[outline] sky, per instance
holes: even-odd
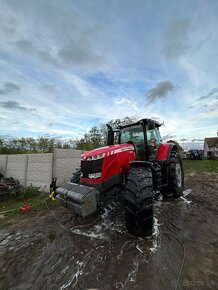
[[[86,0],[61,0],[0,0],[0,137],[37,137],[45,135],[61,139],[79,138],[93,126],[105,123],[110,120],[127,116],[136,116],[140,118],[153,118],[164,123],[160,130],[163,135],[180,142],[191,141],[200,141],[207,137],[216,136],[218,129],[218,5],[218,1],[190,0],[186,1],[164,0]]]

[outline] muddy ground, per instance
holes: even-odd
[[[0,289],[86,289],[90,288],[105,289],[212,289],[218,289],[218,222],[217,218],[218,204],[218,174],[213,173],[197,175],[193,173],[186,177],[184,196],[177,200],[169,200],[165,201],[160,199],[155,202],[155,222],[153,235],[148,238],[135,237],[127,233],[125,227],[124,213],[122,209],[112,206],[105,208],[100,217],[94,217],[88,220],[78,220],[66,209],[61,207],[55,207],[51,212],[47,210],[29,213],[25,216],[17,216],[10,220],[10,225],[0,229]]]

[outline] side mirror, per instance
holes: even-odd
[[[148,125],[148,130],[152,130],[155,129],[155,124],[154,120],[149,120]]]

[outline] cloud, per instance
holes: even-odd
[[[166,141],[171,139],[176,138],[176,135],[167,134],[167,135],[162,136],[162,141]]]
[[[194,138],[190,140],[193,142],[203,142],[205,140],[203,139],[198,139]]]
[[[42,88],[44,90],[50,93],[55,93],[56,91],[56,87],[50,84],[45,84],[47,85],[43,85]]]
[[[16,46],[19,50],[23,52],[32,53],[34,50],[34,48],[31,42],[27,40],[23,39],[19,39],[21,40],[18,40],[14,42],[9,42],[9,44],[12,44]]]
[[[130,100],[124,97],[120,98],[118,98],[114,100],[115,105],[117,106],[126,107],[124,108],[128,107],[132,107],[130,108],[133,109],[135,111],[139,110],[136,104],[136,102]]]
[[[190,21],[187,19],[182,19],[173,22],[169,25],[163,36],[163,52],[166,58],[178,58],[182,56],[186,55],[191,47],[191,43],[189,40],[188,34],[190,27]]]
[[[217,107],[218,103],[218,88],[214,88],[207,93],[207,94],[200,97],[197,97],[193,96],[192,100],[191,98],[192,103],[193,104],[189,106],[188,109],[192,109],[201,110],[200,114],[201,112],[202,114],[202,109],[205,108],[211,109],[212,107],[212,110]]]
[[[167,96],[168,94],[174,90],[175,90],[175,87],[172,82],[168,80],[169,81],[164,81],[157,83],[155,87],[147,91],[146,95],[147,97],[148,102],[151,103],[161,98],[163,98]]]
[[[80,44],[75,41],[71,41],[69,44],[59,49],[58,54],[59,60],[60,58],[62,62],[66,64],[72,63],[77,64],[82,64],[87,63],[85,64],[91,63],[96,64],[101,60],[100,56],[99,56],[90,49],[90,47],[84,46],[82,45],[84,44]]]
[[[160,4],[150,6],[143,2],[141,9],[136,5],[126,3],[128,9],[124,9],[113,1],[109,7],[105,1],[96,6],[87,4],[86,1],[51,1],[38,0],[20,1],[2,0],[0,12],[0,38],[1,42],[0,79],[0,92],[4,89],[3,84],[7,81],[18,84],[25,94],[15,90],[7,95],[0,95],[1,118],[6,118],[4,134],[35,135],[47,133],[68,136],[81,134],[96,123],[135,114],[140,117],[160,116],[160,121],[165,120],[166,125],[161,128],[164,135],[169,134],[168,139],[173,139],[174,133],[180,138],[190,137],[190,123],[194,124],[191,129],[197,132],[191,138],[201,138],[211,127],[212,122],[217,123],[215,99],[196,100],[217,86],[216,73],[217,67],[215,62],[218,32],[214,29],[217,25],[216,9],[211,5],[204,16],[197,11],[193,14],[191,8],[187,6],[185,15],[186,19],[182,19],[184,10],[173,5],[169,7],[163,4],[164,19],[156,19],[152,17]],[[202,110],[204,114],[200,116],[206,124],[205,128],[199,129],[198,115]],[[208,36],[208,42],[198,50],[198,44]],[[178,82],[180,89],[175,91],[175,98],[170,97]],[[191,105],[195,107],[192,111],[185,109]],[[37,108],[34,114],[30,113],[31,108]],[[209,108],[203,108],[207,103],[211,103]],[[128,14],[134,10],[140,13]],[[205,112],[212,107],[214,111]],[[163,107],[164,100],[168,105]],[[193,113],[195,118],[190,122]],[[143,93],[147,93],[147,101]],[[144,28],[139,32],[139,26]],[[152,26],[153,33],[149,33]],[[13,127],[9,120],[14,123]]]
[[[12,137],[11,135],[6,134],[4,135],[0,135],[0,139],[8,139]]]
[[[3,84],[2,88],[0,90],[0,94],[7,94],[15,91],[19,91],[20,89],[20,87],[16,84],[9,82],[5,82],[7,83]]]
[[[41,51],[43,50],[37,51],[37,49],[34,53],[42,60],[48,63],[57,67],[58,68],[62,67],[61,66],[61,64],[59,60],[53,55],[52,54],[50,51]]]
[[[199,100],[203,100],[216,97],[217,100],[218,98],[218,88],[213,88],[207,95],[203,96],[200,97]]]
[[[4,101],[6,102],[1,102],[1,106],[4,108],[12,110],[20,110],[29,111],[33,111],[37,109],[28,108],[20,105],[18,102],[14,101]]]
[[[97,64],[101,61],[100,53],[96,50],[96,41],[95,37],[100,29],[95,19],[85,18],[85,16],[72,6],[62,5],[57,2],[55,4],[38,0],[40,1],[23,1],[19,4],[15,1],[8,1],[3,2],[3,9],[5,13],[0,14],[0,24],[4,23],[4,29],[15,29],[14,33],[5,35],[7,42],[9,48],[14,51],[14,48],[18,49],[21,54],[33,56],[58,68],[63,69],[71,67],[72,65]],[[29,17],[26,19],[27,12]],[[14,21],[7,21],[11,19]]]

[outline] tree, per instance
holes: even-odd
[[[107,132],[108,130],[106,125],[101,124],[98,126],[93,126],[88,132],[84,134],[82,138],[77,139],[73,139],[67,142],[63,143],[59,140],[45,136],[39,137],[38,139],[30,138],[4,139],[0,139],[0,154],[8,154],[31,153],[44,153],[53,152],[54,148],[59,148],[68,149],[72,148],[81,150],[85,150],[85,151],[94,149],[100,147],[105,146],[107,141]],[[135,122],[139,119],[135,116],[131,117],[126,117],[121,119],[117,119],[111,120],[107,123],[113,127],[111,128],[116,128],[120,125],[130,124]]]
[[[70,149],[70,145],[68,143],[64,143],[61,148],[64,149]]]
[[[104,146],[106,145],[107,139],[107,134],[108,130],[107,125],[103,124],[98,127],[95,127],[97,126],[91,128],[88,133],[84,134],[84,135],[81,139],[77,139],[75,142],[75,149],[82,150],[89,150]],[[135,116],[131,117],[126,117],[122,119],[117,119],[108,121],[107,124],[111,125],[114,129],[118,127],[120,125],[124,125],[133,123],[137,121],[139,119]]]
[[[44,152],[48,153],[53,152],[54,146],[54,141],[53,137],[52,139],[50,139],[47,137],[40,137],[38,141],[38,151],[40,152]]]
[[[118,119],[113,120],[113,119],[107,122],[113,129],[116,129],[118,126],[123,125],[131,124],[138,121],[138,117],[136,116],[129,117],[127,116],[122,119],[116,118]],[[107,135],[108,129],[106,125],[107,124],[102,124],[101,127],[101,132],[103,140],[103,146],[105,146],[107,141]],[[115,137],[115,141],[117,141],[116,135]]]

